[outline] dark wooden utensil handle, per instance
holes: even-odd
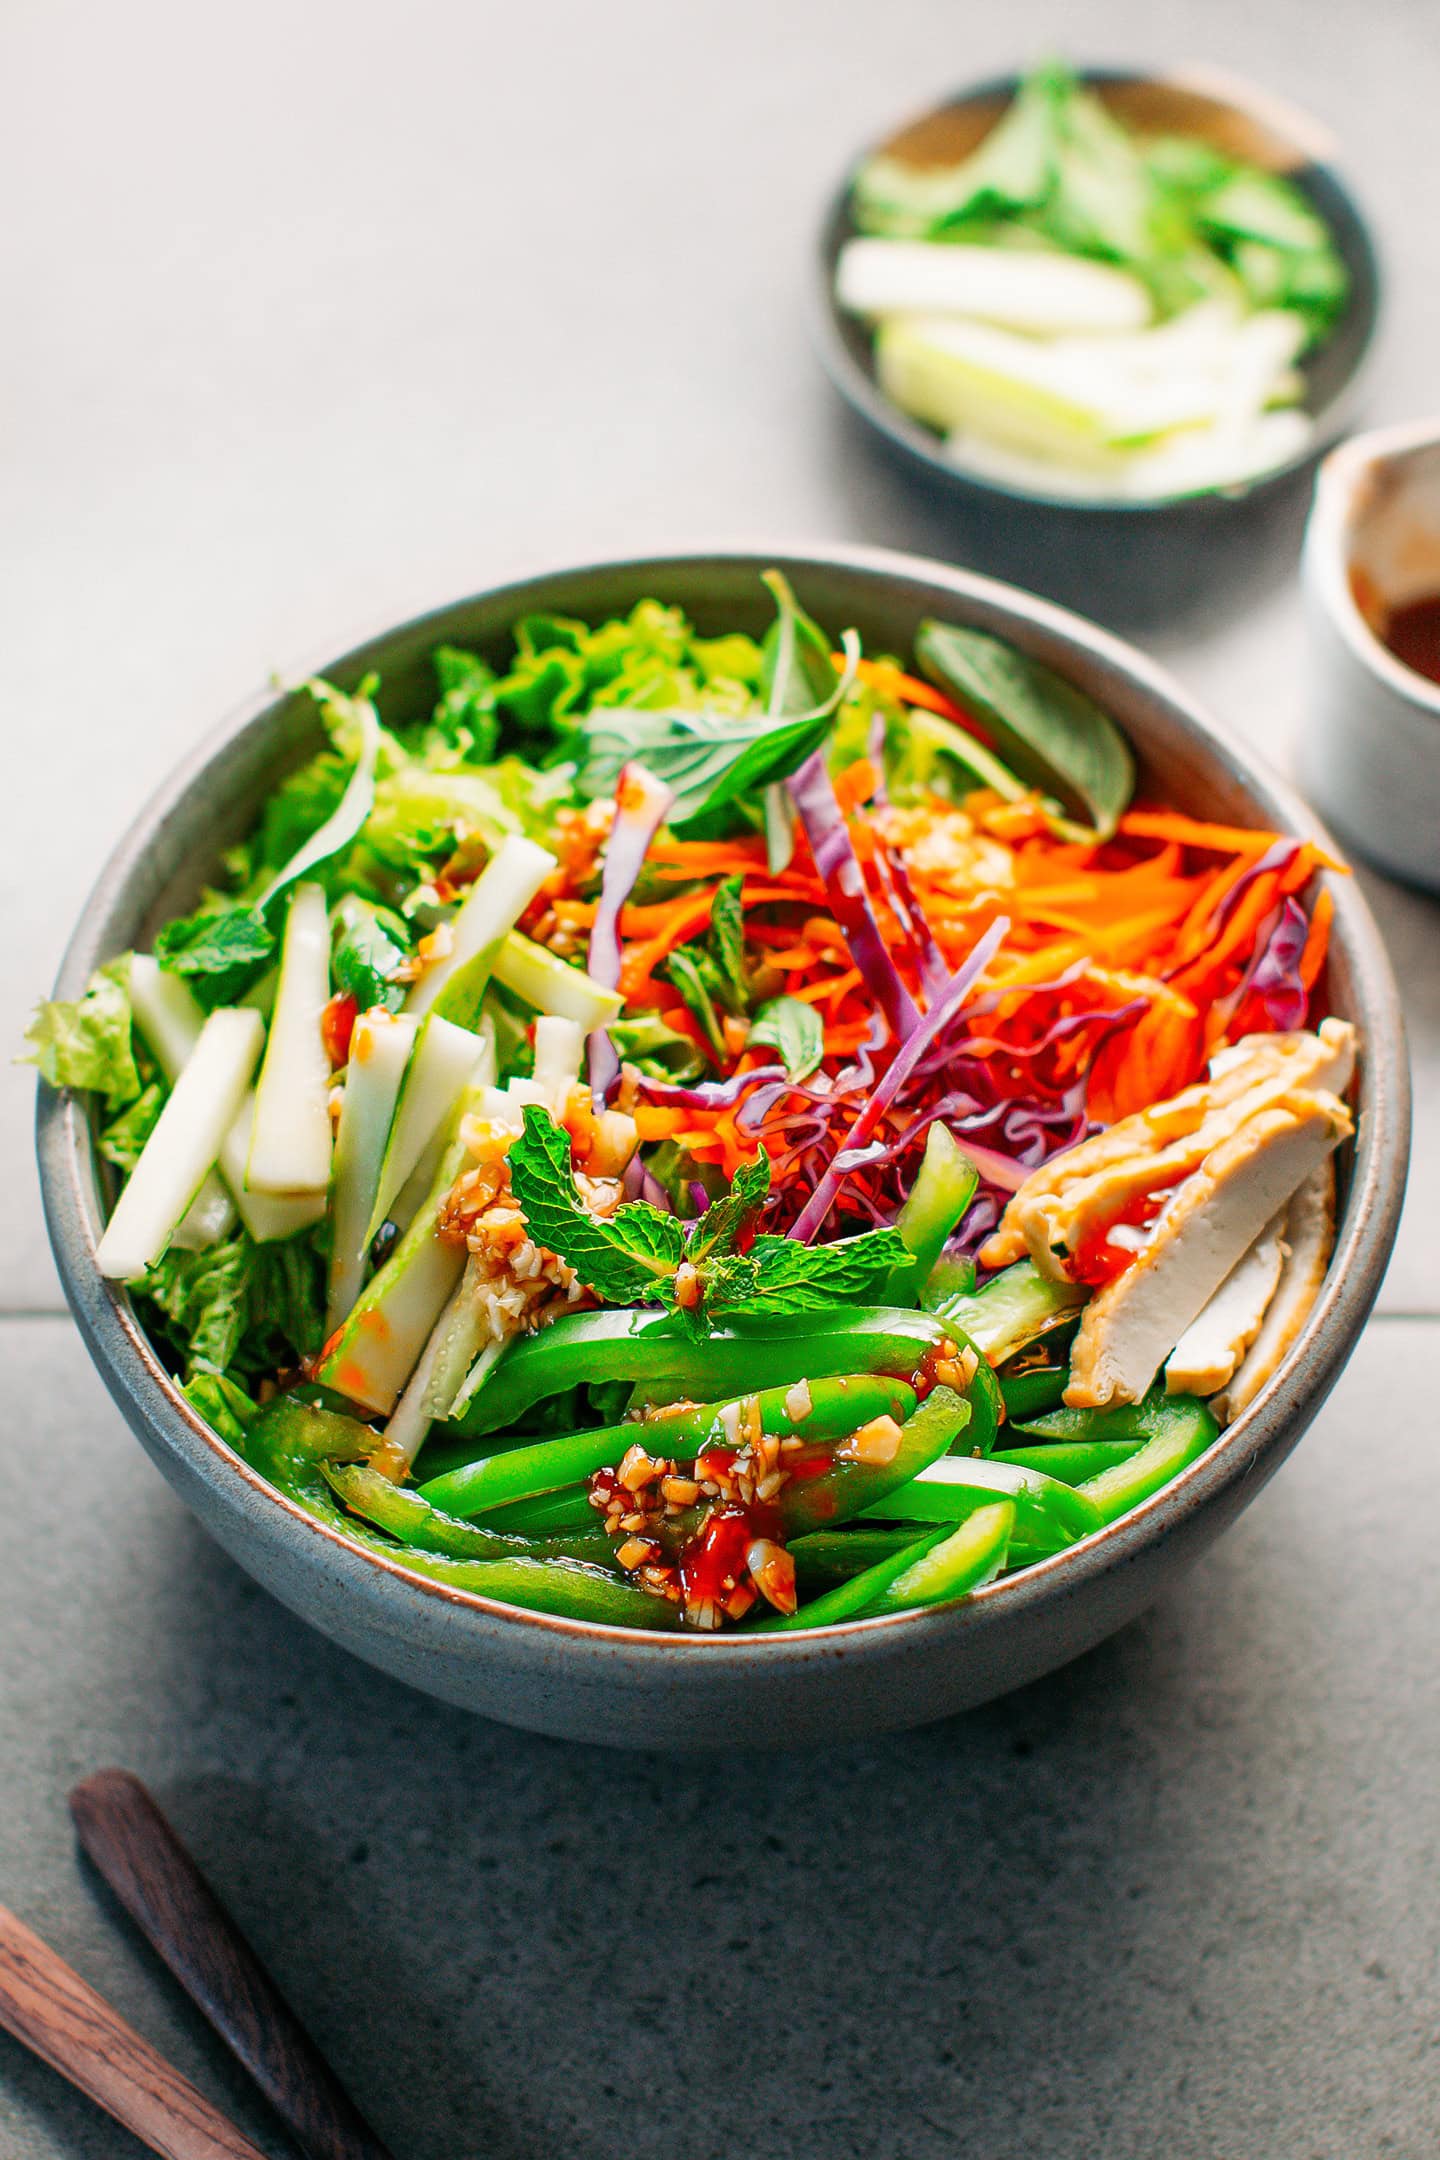
[[[151,1944],[260,2087],[309,2160],[393,2160],[354,2105],[144,1785],[129,1772],[107,1768],[82,1781],[70,1794],[70,1807],[82,1847]]]
[[[38,1936],[8,1910],[0,1906],[0,2024],[166,2160],[266,2160],[264,2155]]]

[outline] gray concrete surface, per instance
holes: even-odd
[[[279,2156],[283,2149],[201,2028],[76,1866],[62,1800],[75,1776],[114,1759],[150,1778],[364,2101],[406,2160],[754,2154],[761,2160],[1094,2160],[1428,2160],[1440,2146],[1434,1379],[1440,1355],[1439,909],[1366,875],[1406,989],[1420,1098],[1413,1194],[1377,1322],[1313,1436],[1227,1542],[1149,1618],[1063,1675],[962,1722],[834,1755],[693,1765],[590,1754],[461,1720],[373,1676],[292,1624],[203,1540],[121,1429],[61,1311],[29,1168],[28,1077],[0,1079],[8,1232],[0,1258],[0,1335],[10,1386],[0,1591],[0,1893]],[[1053,46],[1112,60],[1207,60],[1250,73],[1330,122],[1380,231],[1391,294],[1368,410],[1385,419],[1433,410],[1440,248],[1428,207],[1440,22],[1424,0],[1184,0],[958,11],[934,1],[538,8],[254,3],[227,13],[144,0],[122,10],[13,0],[3,19],[0,663],[6,704],[0,1027],[13,1040],[111,839],[183,748],[262,678],[443,596],[582,553],[718,538],[870,538],[988,564],[984,539],[911,494],[834,411],[805,346],[798,295],[811,210],[852,143],[945,85]],[[1128,628],[1281,763],[1304,723],[1292,505],[1247,565],[1164,620],[1142,619],[1123,577],[1094,578],[1094,611]],[[0,2154],[58,2160],[138,2148],[0,2038]],[[1030,582],[1056,590],[1093,571],[1037,550]]]

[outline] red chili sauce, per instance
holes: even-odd
[[[1075,1280],[1097,1289],[1118,1278],[1139,1256],[1129,1242],[1113,1240],[1112,1232],[1121,1227],[1146,1229],[1155,1221],[1171,1197],[1176,1177],[1170,1185],[1152,1189],[1135,1196],[1114,1214],[1093,1225],[1079,1243],[1070,1263]]]

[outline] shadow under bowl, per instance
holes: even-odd
[[[1126,503],[1031,491],[974,473],[947,457],[940,436],[897,406],[878,386],[869,325],[838,307],[834,272],[841,248],[857,231],[851,212],[852,185],[861,162],[880,152],[920,165],[955,163],[972,152],[1009,106],[1021,79],[1010,75],[967,88],[873,144],[854,160],[823,211],[814,265],[810,315],[820,360],[835,389],[887,458],[920,493],[928,545],[943,545],[938,533],[948,524],[946,553],[972,555],[998,574],[1022,579],[1077,607],[1136,624],[1167,619],[1221,592],[1239,594],[1280,564],[1288,576],[1298,545],[1314,466],[1351,423],[1380,312],[1381,276],[1370,228],[1318,124],[1244,82],[1203,69],[1163,76],[1093,68],[1080,75],[1115,117],[1135,132],[1187,135],[1284,177],[1299,189],[1328,227],[1349,276],[1348,297],[1331,334],[1301,363],[1312,438],[1302,451],[1256,478],[1224,489]]]
[[[317,1523],[263,1481],[190,1410],[137,1321],[127,1294],[99,1277],[94,1256],[103,1217],[102,1166],[84,1101],[41,1087],[37,1147],[49,1230],[66,1293],[95,1363],[136,1437],[219,1543],[280,1601],[360,1657],[441,1699],[522,1727],[586,1741],[647,1748],[809,1745],[929,1721],[1017,1688],[1089,1648],[1145,1608],[1241,1511],[1305,1431],[1350,1355],[1379,1287],[1399,1219],[1409,1145],[1408,1079],[1399,1001],[1377,930],[1353,878],[1336,877],[1327,1002],[1363,1032],[1356,1139],[1346,1153],[1336,1251],[1322,1295],[1284,1367],[1247,1412],[1170,1487],[1083,1544],[952,1606],[766,1639],[661,1637],[521,1611],[423,1579]],[[606,563],[556,572],[454,603],[327,662],[319,672],[346,688],[376,670],[386,717],[417,718],[434,701],[429,655],[444,642],[502,657],[514,620],[536,610],[602,620],[653,594],[685,609],[703,633],[763,629],[770,613],[759,572],[774,564],[819,621],[858,628],[869,650],[908,651],[921,618],[935,614],[1003,636],[1087,690],[1129,734],[1147,788],[1203,817],[1324,839],[1304,805],[1139,654],[1083,621],[1017,590],[915,558],[866,550],[701,553]],[[196,752],[135,821],[89,898],[61,968],[57,995],[77,997],[97,964],[148,942],[165,919],[192,906],[224,848],[247,831],[272,785],[321,743],[309,700],[267,693],[242,710]]]

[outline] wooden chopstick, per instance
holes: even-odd
[[[86,1779],[72,1790],[69,1802],[81,1844],[124,1907],[221,2038],[254,2079],[309,2160],[393,2160],[388,2149],[367,2124],[144,1785],[127,1771],[107,1768]]]
[[[266,2160],[264,2155],[36,1934],[7,1909],[0,1906],[0,2024],[166,2160]]]

